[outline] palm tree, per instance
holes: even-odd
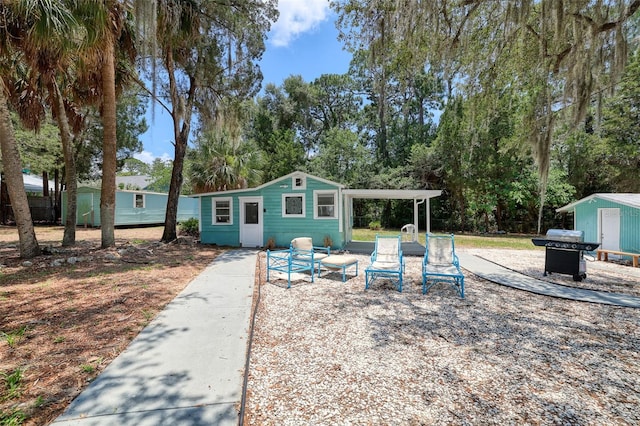
[[[9,112],[6,94],[6,88],[4,83],[0,78],[0,145],[4,174],[15,220],[19,235],[20,247],[20,257],[27,259],[40,255],[40,249],[36,237],[22,176],[22,165],[20,155],[16,146],[15,135]]]
[[[116,90],[116,65],[118,59],[125,59],[133,63],[136,52],[132,39],[131,2],[123,0],[77,1],[75,11],[85,25],[87,47],[84,63],[86,85],[91,85],[99,95],[97,99],[100,109],[103,127],[103,157],[100,210],[101,232],[101,248],[111,247],[115,245],[114,225],[115,221],[115,201],[116,185],[115,180],[117,168],[116,105],[117,101]]]
[[[54,31],[63,31],[67,28],[69,15],[62,4],[35,0],[27,0],[20,2],[0,2],[0,19],[2,19],[0,35],[0,60],[11,63],[10,68],[14,73],[2,73],[0,80],[0,147],[6,182],[19,235],[21,258],[31,258],[40,254],[40,249],[36,238],[22,177],[22,162],[16,145],[14,129],[10,119],[8,103],[12,87],[16,69],[20,66],[21,55],[33,48],[29,35],[37,30]],[[30,96],[34,91],[32,81],[21,81],[28,89],[23,91],[27,96],[14,97],[14,101],[21,102],[22,108],[17,108],[22,120],[28,127],[37,128],[43,112],[39,103]]]
[[[60,134],[65,167],[65,185],[67,193],[67,214],[62,245],[68,246],[75,244],[75,237],[77,181],[75,155],[68,115],[72,114],[75,123],[81,123],[69,98],[64,98],[58,82],[58,77],[62,81],[67,81],[72,72],[72,65],[78,53],[79,47],[77,39],[68,36],[78,30],[78,23],[72,16],[69,10],[63,9],[54,15],[55,19],[47,21],[47,25],[37,25],[25,34],[21,48],[23,55],[24,61],[28,66],[26,79],[38,81],[40,85],[34,95],[45,97],[42,92],[46,89],[50,95],[47,99],[57,123]],[[39,117],[32,113],[31,120]],[[45,3],[41,3],[40,7],[48,7]]]
[[[260,173],[257,164],[260,160],[258,151],[240,138],[234,138],[228,129],[218,128],[205,132],[196,143],[196,149],[190,152],[191,165],[190,178],[195,193],[197,193],[246,188],[260,181]]]

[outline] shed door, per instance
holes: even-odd
[[[242,197],[239,199],[240,203],[240,216],[241,221],[240,226],[240,245],[243,247],[263,247],[263,220],[262,197]]]
[[[599,210],[599,218],[600,238],[601,248],[611,250],[620,250],[620,208],[603,208]]]
[[[78,193],[77,196],[76,219],[76,224],[81,225],[85,225],[94,226],[95,212],[93,212],[93,193]]]

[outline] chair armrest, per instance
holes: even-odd
[[[329,256],[330,252],[330,248],[328,247],[313,246],[313,248],[315,251],[322,252],[326,252]]]

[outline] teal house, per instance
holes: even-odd
[[[355,190],[347,189],[341,184],[298,171],[276,179],[254,188],[232,190],[194,195],[200,202],[200,235],[202,243],[236,247],[263,247],[269,245],[280,247],[288,247],[292,239],[303,236],[311,237],[315,246],[329,246],[334,249],[341,249],[351,240],[353,203],[353,198],[402,199],[414,199],[416,230],[419,205],[425,205],[428,213],[429,198],[440,195],[441,191],[411,190]],[[426,228],[429,229],[428,218]]]
[[[115,217],[115,226],[128,226],[164,224],[165,218],[168,194],[145,191],[129,190],[116,190]],[[77,192],[77,206],[76,225],[100,227],[100,189],[91,187],[78,187]],[[193,218],[198,218],[198,200],[190,197],[181,196],[178,205],[178,222]],[[66,222],[66,203],[67,191],[62,193],[62,222]]]
[[[332,247],[342,247],[344,240],[344,231],[340,213],[342,208],[341,202],[343,186],[334,182],[300,172],[295,172],[254,188],[234,190],[195,195],[200,199],[200,234],[202,243],[239,247],[264,247],[270,240],[278,247],[288,246],[291,240],[301,235],[311,237],[315,245],[323,245],[327,243]]]
[[[559,213],[573,213],[574,229],[584,231],[584,241],[599,242],[601,249],[634,253],[640,253],[640,194],[628,193],[597,193],[557,209]]]

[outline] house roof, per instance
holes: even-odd
[[[43,178],[40,176],[36,176],[22,173],[25,190],[27,192],[36,192],[43,193]],[[55,187],[55,182],[49,179],[48,183],[49,189],[53,190]]]
[[[253,188],[249,188],[232,190],[212,192],[196,194],[190,195],[193,197],[200,197],[212,195],[230,194],[241,193],[245,192],[258,190],[263,188],[288,179],[295,177],[305,177],[320,181],[340,188],[344,188],[344,185],[322,178],[302,172],[296,171],[281,177],[265,183],[259,186]]]
[[[151,176],[145,175],[135,175],[131,176],[116,176],[116,186],[123,184],[124,189],[138,188],[142,190],[144,189],[152,183],[152,179]]]
[[[640,194],[632,193],[596,193],[555,210],[558,212],[570,212],[574,209],[576,205],[586,202],[589,202],[596,199],[596,198],[617,203],[631,207],[640,209]]]

